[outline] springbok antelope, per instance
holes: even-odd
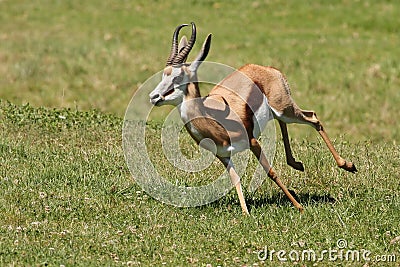
[[[171,51],[164,70],[161,82],[157,86],[149,95],[151,103],[156,106],[167,105],[167,104],[177,106],[186,129],[194,140],[199,144],[206,139],[211,139],[216,146],[216,157],[224,164],[237,191],[241,206],[244,213],[248,215],[248,211],[241,187],[240,178],[235,169],[231,158],[233,154],[249,148],[257,158],[269,177],[280,187],[296,208],[303,212],[303,208],[295,199],[279,178],[268,162],[257,139],[265,126],[270,110],[279,123],[283,138],[287,164],[299,171],[304,171],[303,164],[295,160],[292,154],[287,131],[287,123],[293,123],[308,124],[316,129],[323,139],[339,167],[353,173],[357,171],[354,164],[343,159],[334,148],[315,112],[300,109],[292,99],[288,83],[284,75],[278,70],[274,68],[250,64],[245,65],[225,78],[211,90],[208,96],[201,97],[197,77],[197,70],[208,54],[211,42],[211,34],[207,35],[201,50],[193,62],[186,63],[187,56],[196,42],[196,25],[191,22],[192,31],[190,41],[183,36],[178,46],[178,38],[180,30],[189,24],[183,24],[177,27],[173,34]],[[204,145],[206,149],[213,149]]]

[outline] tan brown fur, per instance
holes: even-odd
[[[194,101],[190,108],[191,116],[196,119],[191,120],[192,126],[201,134],[202,138],[210,138],[219,146],[228,146],[232,140],[239,139],[247,136],[250,148],[260,161],[268,175],[278,185],[297,208],[302,212],[303,209],[286,188],[271,167],[263,154],[257,141],[253,136],[254,125],[253,120],[253,114],[262,104],[262,93],[266,97],[270,106],[274,111],[281,127],[287,162],[291,166],[298,170],[304,171],[302,163],[295,160],[292,154],[285,121],[308,124],[314,127],[322,136],[339,167],[352,172],[356,171],[354,164],[341,158],[334,148],[323,128],[314,111],[308,111],[300,109],[291,97],[289,85],[284,75],[277,68],[248,64],[238,70],[227,77],[212,89],[207,97]],[[226,113],[226,109],[236,114],[244,128],[228,129],[220,124]],[[200,93],[198,82],[188,84],[187,94],[184,101],[199,99]],[[190,127],[185,127],[198,144],[201,140],[193,134]],[[205,113],[211,109],[218,112],[211,116]]]
[[[285,77],[280,71],[275,68],[251,64],[247,64],[231,74],[222,81],[211,90],[208,97],[204,99],[204,103],[211,102],[207,99],[212,99],[221,102],[226,102],[230,109],[239,116],[245,128],[250,142],[253,137],[253,124],[252,111],[257,110],[261,102],[260,89],[266,97],[270,106],[276,112],[281,114],[281,117],[275,117],[280,121],[280,125],[285,145],[285,150],[288,164],[298,170],[304,170],[302,164],[294,160],[289,144],[285,120],[295,123],[300,123],[307,124],[315,128],[323,138],[337,163],[339,167],[351,172],[357,172],[354,164],[343,159],[334,148],[315,112],[300,109],[291,97],[289,86]],[[212,123],[208,120],[198,120],[196,123],[196,129],[206,129],[208,137],[216,140],[220,143],[223,143],[222,139],[226,140],[227,134],[221,136],[223,131],[214,123]],[[196,93],[190,93],[198,97],[200,94],[198,84],[189,91],[196,91]]]
[[[196,25],[192,23],[192,35],[189,42],[183,37],[178,48],[177,39],[180,29],[188,24],[183,24],[177,27],[174,33],[171,51],[164,73],[165,80],[160,83],[150,94],[150,100],[155,105],[171,104],[180,106],[181,116],[190,135],[199,145],[204,138],[211,138],[219,149],[216,155],[225,166],[237,191],[243,212],[249,214],[241,187],[240,178],[234,168],[231,158],[231,151],[239,152],[247,148],[253,152],[268,175],[281,189],[298,210],[303,211],[302,207],[280,180],[275,172],[271,167],[256,138],[262,129],[259,129],[258,124],[267,120],[270,110],[279,123],[283,139],[287,163],[297,170],[304,171],[303,164],[294,159],[290,145],[287,128],[287,123],[296,123],[307,124],[315,128],[321,136],[332,154],[338,166],[353,173],[357,171],[353,163],[345,160],[338,154],[314,111],[301,110],[291,97],[289,85],[284,75],[278,69],[252,64],[245,65],[225,78],[211,90],[208,96],[201,98],[197,76],[197,69],[207,56],[210,48],[211,40],[211,34],[207,36],[200,52],[194,61],[190,64],[184,63],[195,41]],[[187,82],[178,85],[178,90],[170,81],[186,78]]]

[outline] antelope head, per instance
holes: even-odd
[[[162,75],[162,80],[157,86],[149,95],[151,103],[156,106],[167,105],[172,105],[176,106],[180,104],[188,93],[188,85],[191,83],[197,83],[197,69],[207,56],[210,48],[211,40],[211,34],[208,35],[198,55],[192,63],[186,63],[187,58],[196,41],[196,28],[195,23],[191,22],[192,30],[190,41],[187,41],[186,37],[182,37],[182,38],[178,47],[178,38],[180,30],[189,24],[183,24],[177,27],[174,32],[172,42],[171,51]]]

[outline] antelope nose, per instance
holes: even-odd
[[[161,96],[157,93],[151,93],[149,95],[151,103],[153,101],[151,100],[157,99]]]
[[[150,99],[150,103],[154,105],[156,105],[158,101],[159,102],[160,101],[162,97],[157,93],[153,93],[149,95]]]
[[[155,94],[150,95],[150,98],[153,99],[158,98],[161,96],[157,93]]]

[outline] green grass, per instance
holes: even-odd
[[[237,68],[248,62],[274,66],[282,70],[288,77],[295,98],[299,105],[307,109],[315,109],[333,134],[345,133],[366,140],[376,139],[399,140],[398,124],[391,114],[396,114],[399,100],[400,69],[398,60],[400,53],[399,21],[400,5],[395,1],[337,1],[330,3],[323,1],[304,2],[298,1],[283,3],[279,1],[220,1],[94,1],[42,1],[38,4],[25,1],[0,1],[0,97],[18,104],[29,103],[34,106],[65,107],[83,110],[94,108],[122,116],[132,94],[146,79],[163,68],[169,51],[172,32],[175,26],[181,23],[195,21],[198,26],[198,43],[193,53],[197,52],[202,41],[210,31],[214,34],[212,45],[208,60],[223,63]],[[305,136],[310,132],[299,134]]]
[[[254,266],[296,265],[301,266],[400,266],[400,242],[390,242],[400,235],[399,161],[400,157],[398,111],[400,100],[400,38],[398,34],[400,5],[397,1],[292,1],[288,2],[274,1],[48,1],[36,2],[0,0],[0,148],[0,266],[48,265],[53,266],[104,266],[109,265],[152,266]],[[289,126],[294,155],[305,164],[306,172],[297,172],[286,165],[282,143],[278,142],[274,166],[286,185],[295,191],[306,211],[301,215],[297,212],[272,182],[268,181],[255,193],[245,192],[252,216],[243,216],[234,190],[217,202],[197,208],[178,208],[163,204],[146,195],[132,178],[125,163],[122,147],[122,117],[133,93],[149,77],[162,69],[168,55],[172,31],[176,25],[193,21],[198,25],[198,43],[193,51],[195,55],[206,33],[213,32],[213,44],[208,59],[237,67],[249,62],[276,66],[285,73],[292,87],[293,97],[302,108],[316,110],[340,154],[356,163],[358,174],[350,174],[337,168],[331,156],[315,132],[307,126]],[[273,262],[258,260],[257,253],[264,248],[287,251],[309,249],[319,251],[335,247],[337,239],[347,239],[349,249],[372,251],[371,257],[396,254],[397,263],[357,262],[336,261],[280,263],[275,257]],[[171,180],[184,184],[202,183],[223,170],[217,161],[204,173],[188,174],[175,170],[159,152],[159,137],[161,124],[148,123],[147,147],[157,168]],[[197,156],[196,147],[187,135],[182,138],[182,150],[189,156]],[[256,163],[253,159],[242,179],[246,188]]]
[[[296,172],[285,165],[282,144],[278,145],[275,167],[288,185],[295,190],[306,210],[302,215],[296,211],[274,184],[268,181],[255,193],[245,192],[251,211],[251,217],[243,217],[235,192],[210,205],[194,208],[178,208],[163,204],[149,197],[135,184],[126,168],[121,145],[121,119],[94,111],[90,112],[80,112],[67,109],[56,110],[18,106],[2,101],[0,107],[1,129],[0,208],[2,216],[0,220],[0,262],[4,265],[131,265],[204,266],[208,264],[215,266],[270,265],[268,260],[264,263],[258,260],[257,252],[266,246],[270,249],[294,250],[311,249],[318,251],[335,247],[338,239],[343,238],[347,240],[351,250],[368,249],[375,255],[399,255],[399,246],[389,242],[399,235],[400,207],[398,168],[399,148],[392,145],[363,142],[354,143],[336,142],[337,149],[355,161],[360,171],[357,175],[349,174],[336,168],[330,154],[320,142],[295,141],[292,147],[307,169],[305,173]],[[159,152],[156,144],[161,128],[155,123],[148,127],[154,144],[148,151],[164,175],[170,173],[171,167]],[[222,165],[215,163],[210,172],[221,171]],[[321,266],[336,266],[337,262],[322,261]],[[243,184],[248,185],[248,179],[245,175]],[[183,177],[169,175],[172,180]],[[355,264],[343,261],[343,266]],[[273,265],[280,264],[274,257]],[[249,168],[254,168],[254,161]]]

